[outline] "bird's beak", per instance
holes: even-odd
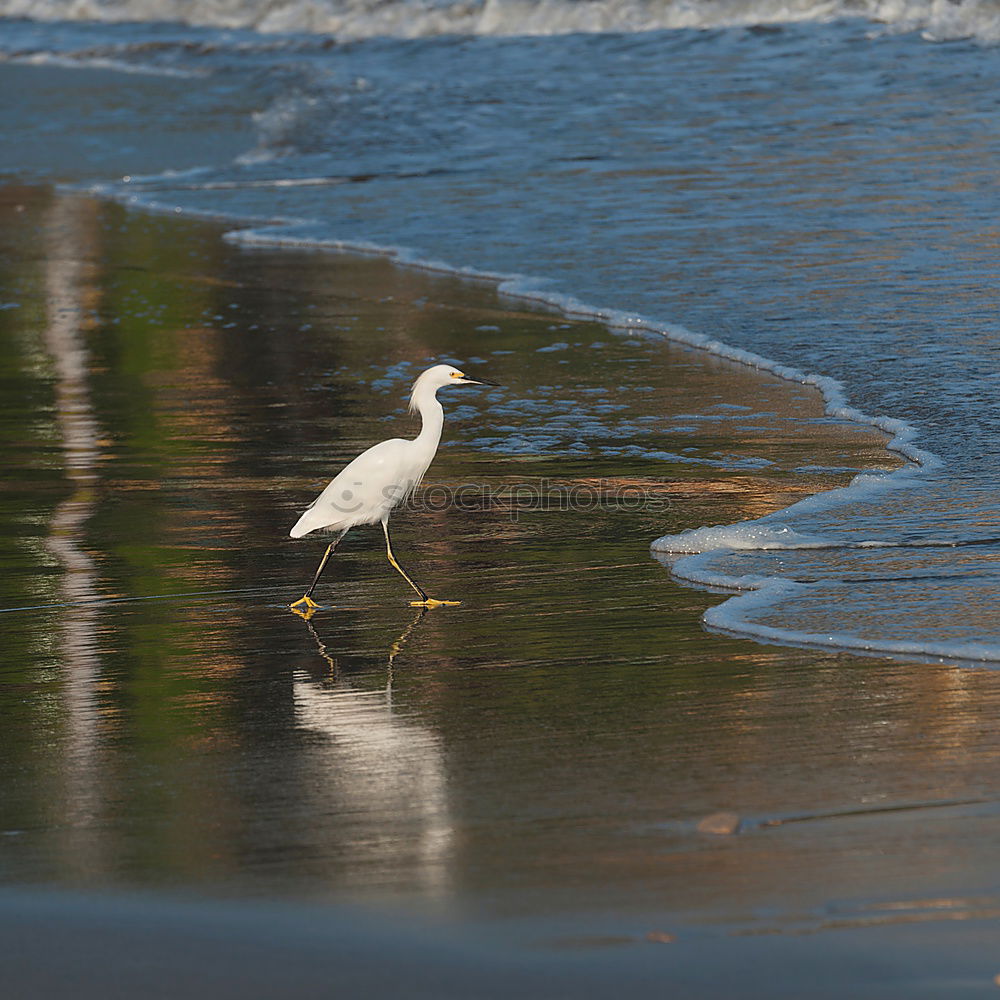
[[[469,376],[463,376],[462,378],[455,380],[459,382],[469,384],[477,384],[496,387],[500,384],[480,378],[473,378]]]

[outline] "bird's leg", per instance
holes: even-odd
[[[329,559],[346,532],[343,532],[329,544],[322,558],[309,588],[302,598],[290,605],[290,609],[297,610],[302,607],[312,612],[320,606],[312,600],[312,595],[323,571]]]
[[[388,560],[391,564],[403,577],[416,592],[421,600],[409,602],[412,607],[458,606],[461,602],[454,601],[443,601],[430,598],[420,586],[416,584],[400,565],[393,554],[388,528],[388,520],[383,520],[382,524],[386,542]]]
[[[387,519],[381,523],[382,525],[386,541],[387,556],[390,563],[403,577],[407,582],[417,593],[420,597],[422,602],[426,602],[428,599],[427,595],[420,586],[416,584],[400,565],[394,556],[391,546]]]

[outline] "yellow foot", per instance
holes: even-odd
[[[458,601],[438,600],[432,598],[428,598],[423,601],[414,601],[410,602],[410,607],[418,607],[433,608],[443,606],[459,606],[462,602]]]
[[[321,606],[315,602],[307,595],[306,595],[289,606],[294,613],[308,622],[311,618]]]

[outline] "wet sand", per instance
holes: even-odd
[[[307,998],[332,996],[496,999],[516,995],[539,1000],[565,996],[592,998],[663,996],[685,1000],[728,997],[886,1000],[900,998],[995,996],[995,924],[991,921],[886,928],[875,935],[866,929],[844,929],[833,935],[720,939],[709,934],[667,943],[663,934],[523,947],[502,934],[479,934],[475,928],[436,926],[341,908],[278,904],[236,905],[216,901],[184,902],[161,898],[10,892],[0,893],[0,926],[3,930],[4,985],[10,995],[56,999],[140,996],[156,1000],[185,996],[200,1000],[268,1000],[276,996]]]
[[[193,953],[182,968],[218,996],[265,982],[268,962],[305,996],[340,970],[384,996],[426,976],[438,995],[546,994],[550,974],[587,996],[658,983],[677,996],[963,996],[994,988],[988,939],[998,910],[996,755],[1000,681],[990,672],[782,649],[705,634],[698,618],[715,597],[678,587],[647,550],[662,533],[760,515],[850,476],[801,468],[892,466],[878,434],[825,420],[816,394],[662,342],[634,341],[500,299],[490,286],[396,268],[385,260],[227,247],[217,225],[151,216],[41,189],[7,187],[0,194],[6,491],[0,516],[2,555],[4,883],[85,890],[84,897],[8,896],[1,902],[19,977],[86,975],[97,996],[124,922],[134,929],[138,960],[114,971],[149,986],[200,920],[221,943],[219,954]],[[504,388],[447,400],[446,441],[428,477],[427,503],[397,518],[397,547],[435,596],[461,598],[463,606],[420,615],[385,562],[376,532],[353,532],[322,586],[325,609],[306,622],[286,610],[311,576],[323,542],[291,542],[286,529],[331,473],[373,440],[414,431],[400,410],[405,373],[435,357],[466,360]],[[572,425],[551,450],[503,451],[479,438],[518,436],[537,443],[565,408],[594,417],[575,456]],[[726,468],[651,456],[762,458],[771,465]],[[722,810],[741,818],[733,835],[711,834],[699,823]],[[461,506],[433,503],[433,488],[481,487]],[[239,898],[237,906],[183,901],[193,897]],[[109,888],[148,894],[101,901]],[[560,510],[567,488],[583,503]],[[72,944],[86,926],[93,944]]]

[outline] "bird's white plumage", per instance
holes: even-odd
[[[436,397],[437,389],[447,385],[475,382],[450,365],[437,365],[423,372],[412,386],[410,409],[421,413],[422,430],[415,440],[392,439],[376,444],[349,463],[329,484],[310,507],[304,512],[289,532],[296,539],[320,528],[343,532],[354,526],[386,521],[392,509],[404,501],[420,483],[437,450],[443,424],[443,410]]]
[[[290,605],[293,610],[307,618],[319,608],[312,595],[331,555],[346,532],[353,526],[382,522],[388,560],[421,599],[411,604],[426,608],[460,603],[431,598],[403,569],[393,554],[388,526],[389,514],[417,487],[436,453],[443,426],[443,410],[436,397],[438,388],[453,384],[494,384],[470,378],[448,365],[437,365],[423,372],[413,384],[409,408],[421,414],[421,432],[415,440],[392,439],[373,446],[359,456],[337,475],[291,529],[291,536],[297,538],[319,529],[328,529],[338,534],[327,547],[309,588],[302,598]]]
[[[425,455],[414,440],[392,439],[375,444],[352,461],[329,483],[310,508],[303,513],[289,533],[292,537],[297,538],[319,529],[342,531],[357,525],[374,524],[381,521],[417,487],[434,455]]]

